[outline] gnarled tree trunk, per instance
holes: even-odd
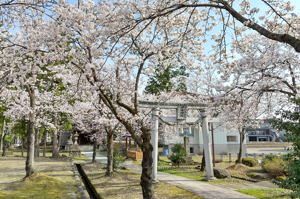
[[[34,172],[34,151],[35,135],[34,131],[35,125],[35,93],[33,88],[29,86],[27,88],[28,95],[29,93],[31,111],[29,113],[28,131],[27,136],[27,154],[25,170],[26,170],[26,174],[25,178],[28,177],[30,177]]]
[[[245,136],[245,130],[244,128],[238,133],[240,133],[240,137],[239,150],[238,157],[236,163],[242,163],[243,146],[243,144]]]
[[[58,145],[57,132],[56,129],[53,133],[52,140],[52,157],[54,158],[58,158],[59,156]]]
[[[151,144],[151,131],[146,131],[144,130],[141,136],[143,141],[142,146],[143,157],[142,162],[142,170],[141,181],[140,183],[142,187],[143,199],[153,199],[154,197],[152,177],[152,167],[153,161],[152,154],[153,148]]]
[[[107,163],[106,172],[106,176],[112,176],[113,172],[113,132],[109,132],[109,134],[107,131]]]
[[[38,157],[39,157],[39,154],[40,150],[39,149],[40,145],[39,134],[39,130],[37,130],[37,132],[35,134],[35,155],[33,156]]]

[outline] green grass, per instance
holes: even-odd
[[[94,185],[98,192],[103,198],[108,199],[142,199],[142,192],[140,184],[140,174],[133,173],[127,170],[121,170],[114,172],[113,176],[109,177],[105,176],[105,171],[103,168],[104,165],[100,163],[93,164],[85,164],[84,168],[91,181]],[[163,199],[171,199],[169,198],[176,199],[203,199],[203,198],[190,192],[175,186],[162,182],[154,185],[154,193],[156,198]]]
[[[205,180],[205,173],[195,169],[181,168],[173,168],[171,169],[159,169],[159,171],[180,176],[185,177],[190,179],[202,181]]]
[[[22,157],[22,153],[19,151],[13,151],[13,154],[11,155],[7,155],[4,157]],[[67,152],[61,152],[59,153],[61,156],[65,156],[69,157],[69,153]],[[51,152],[47,152],[45,153],[46,157],[52,157],[52,153]],[[24,149],[23,156],[24,157],[28,156],[27,155],[26,149],[25,151]],[[43,153],[44,152],[40,151],[40,157],[43,157]]]
[[[284,189],[280,188],[262,188],[258,189],[241,189],[237,191],[246,194],[262,199],[290,199],[291,190]]]
[[[41,174],[37,174],[29,179],[22,181],[12,183],[9,187],[6,187],[5,191],[0,191],[0,199],[15,199],[20,198],[40,199],[65,198],[70,198],[72,193],[76,192],[76,185],[65,182],[55,177],[52,177]]]
[[[25,159],[6,159],[0,161],[0,199],[19,199],[23,198],[25,199],[29,198],[38,199],[50,199],[55,198],[59,199],[68,198],[72,198],[72,195],[76,194],[75,197],[78,194],[77,198],[81,198],[79,195],[82,195],[78,191],[78,184],[79,182],[75,180],[70,161],[66,161],[66,159],[62,159],[44,158],[36,158],[35,167],[36,173],[30,178],[24,181],[22,180],[25,175],[24,165],[25,163]]]
[[[90,158],[84,155],[80,155],[80,156],[72,158],[74,160],[79,161],[83,161],[91,159]]]

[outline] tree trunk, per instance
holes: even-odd
[[[2,132],[0,138],[0,151],[3,147],[3,140],[4,132]]]
[[[57,132],[56,129],[53,133],[52,140],[52,156],[53,158],[57,158],[59,157],[58,146]]]
[[[43,153],[43,157],[46,157],[46,153],[47,141],[47,132],[45,129],[44,134],[44,140]]]
[[[61,132],[58,132],[58,155],[61,147],[62,135],[62,133]]]
[[[58,139],[57,135],[58,137],[57,122],[57,112],[54,116],[54,125],[56,129],[54,129],[54,130],[52,138],[52,157],[54,158],[58,158],[59,156],[58,140]]]
[[[186,157],[189,157],[190,156],[189,141],[189,137],[185,136],[184,139],[184,147],[186,155]]]
[[[39,157],[39,149],[40,145],[39,140],[39,130],[37,130],[37,132],[35,134],[35,153],[34,157]]]
[[[106,176],[112,176],[113,172],[113,133],[107,133],[107,163],[106,172]]]
[[[4,119],[3,122],[2,131],[1,135],[0,140],[0,150],[3,149],[4,143],[5,129],[5,127],[6,123]]]
[[[203,149],[203,157],[202,158],[200,171],[204,171],[205,169],[205,154]]]
[[[34,151],[35,135],[34,131],[35,125],[35,96],[34,89],[29,86],[27,88],[28,95],[29,93],[30,102],[30,106],[31,110],[29,113],[28,131],[27,136],[27,154],[25,170],[26,170],[26,174],[25,178],[28,177],[30,177],[34,172]]]
[[[142,148],[143,155],[142,164],[142,169],[141,180],[140,184],[142,188],[143,198],[144,199],[153,199],[154,197],[152,182],[152,167],[153,161],[152,154],[153,148],[150,141],[151,139],[151,132],[149,131],[145,132],[145,130],[142,134],[142,141],[143,139]]]
[[[92,163],[95,163],[96,161],[96,154],[97,144],[97,140],[98,139],[94,138],[93,143],[93,152]]]
[[[2,151],[2,155],[3,157],[6,156],[6,144],[5,139],[6,135],[3,131],[4,134],[3,139]]]
[[[21,156],[24,157],[24,146],[25,140],[26,139],[22,138],[21,151]]]
[[[244,134],[244,130],[240,131],[240,141],[238,157],[236,163],[242,163],[242,158],[243,148],[243,144],[245,136]]]
[[[24,177],[30,177],[34,172],[33,165],[34,167],[34,142],[35,138],[34,127],[34,123],[31,121],[29,121],[28,130],[27,147],[27,153],[26,166],[25,171],[26,169],[26,176]]]

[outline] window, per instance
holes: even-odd
[[[227,136],[227,142],[237,142],[237,136]]]
[[[184,136],[193,137],[195,132],[195,128],[190,126],[180,126],[182,127],[178,127],[178,131],[180,136]]]
[[[186,119],[187,115],[187,106],[179,106],[177,109],[177,119]]]
[[[190,147],[190,153],[193,154],[194,152],[194,148],[192,147]]]
[[[190,128],[188,127],[183,127],[183,134],[187,136],[190,134]]]
[[[257,141],[257,137],[255,136],[249,136],[249,141],[252,142],[254,141],[255,143]]]

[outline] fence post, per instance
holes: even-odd
[[[232,162],[231,152],[230,154],[229,152],[229,162]]]

